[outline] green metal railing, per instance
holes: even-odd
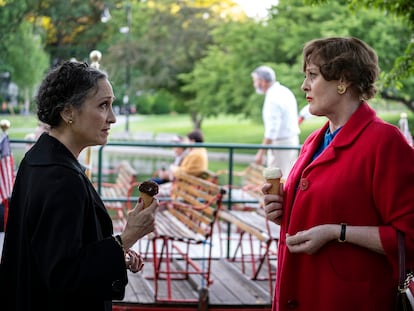
[[[103,156],[107,147],[120,147],[119,154],[122,154],[122,148],[133,148],[137,147],[160,148],[187,147],[196,147],[194,148],[204,147],[210,150],[220,150],[223,154],[227,154],[228,179],[226,183],[229,187],[228,194],[228,198],[225,202],[230,209],[232,203],[254,203],[256,202],[244,201],[232,201],[231,190],[234,184],[233,175],[236,151],[241,150],[276,149],[283,149],[288,150],[295,149],[299,150],[301,146],[294,147],[290,146],[278,146],[254,144],[215,143],[196,143],[194,144],[180,143],[150,142],[144,141],[146,142],[109,142],[105,145],[99,147],[98,152],[97,175],[97,190],[100,195],[104,176],[103,171]],[[13,139],[10,140],[11,144],[24,145],[36,143],[32,140],[19,140]],[[106,198],[101,198],[105,201],[118,201],[123,202],[127,200],[127,198],[112,199]],[[158,157],[154,154],[154,158]]]
[[[198,148],[203,147],[208,149],[227,150],[228,156],[228,179],[226,184],[228,185],[228,198],[225,202],[230,210],[233,203],[257,203],[257,201],[236,201],[232,200],[231,190],[233,185],[234,158],[236,150],[248,150],[269,149],[290,150],[294,149],[299,150],[301,146],[294,147],[290,146],[279,146],[267,145],[253,144],[211,143],[197,143],[193,144],[179,143],[144,142],[109,142],[109,143],[99,148],[98,155],[98,161],[97,190],[100,195],[101,192],[103,165],[103,156],[106,147],[113,146],[117,146],[122,148],[145,147],[167,148],[180,147],[185,147]]]
[[[300,150],[301,146],[299,145],[295,147],[289,146],[279,146],[255,144],[211,143],[198,143],[194,144],[176,143],[148,142],[109,142],[105,145],[99,147],[98,152],[97,175],[97,192],[101,195],[103,179],[103,157],[105,152],[105,148],[113,146],[120,147],[120,154],[122,154],[122,148],[148,147],[155,148],[191,147],[194,148],[198,148],[203,147],[209,150],[225,150],[223,154],[228,154],[228,166],[227,182],[228,188],[227,199],[223,201],[223,204],[227,204],[228,209],[231,209],[233,204],[238,203],[258,203],[258,200],[233,200],[232,195],[232,190],[234,181],[233,176],[236,150],[256,150],[261,149]],[[102,200],[108,202],[126,202],[129,198],[108,198],[102,197]],[[23,144],[34,143],[33,141],[23,140],[9,140],[13,144]],[[228,241],[227,250],[227,257],[230,253],[230,241]],[[231,232],[231,226],[228,224],[227,235],[230,236]],[[137,200],[138,198],[133,197],[128,200]],[[154,157],[158,157],[155,154]]]

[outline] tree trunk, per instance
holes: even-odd
[[[191,112],[191,118],[193,125],[193,129],[198,130],[200,130],[202,125],[203,117],[199,114],[196,112]]]
[[[25,88],[24,95],[25,93],[24,98],[24,114],[27,115],[29,114],[30,105],[29,90],[28,88]]]
[[[414,100],[410,99],[408,99],[408,100],[402,97],[400,97],[390,92],[383,91],[381,94],[382,98],[392,100],[397,101],[401,103],[405,106],[411,111],[414,112]]]

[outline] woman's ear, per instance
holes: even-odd
[[[62,110],[60,114],[63,121],[67,124],[72,124],[73,122],[73,108],[71,106],[67,106]]]
[[[351,86],[351,82],[350,82],[343,76],[341,76],[339,82],[347,88],[349,88]]]

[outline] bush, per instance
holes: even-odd
[[[137,112],[141,114],[168,114],[172,112],[176,101],[175,97],[166,90],[162,90],[155,93],[145,93],[137,98]]]

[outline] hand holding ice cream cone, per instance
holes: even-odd
[[[154,231],[155,227],[155,214],[159,205],[158,200],[154,197],[158,192],[158,184],[152,181],[144,181],[139,185],[138,189],[140,192],[140,199],[134,208],[127,213],[126,224],[124,229],[120,236],[124,250],[129,250],[136,242],[144,236]]]
[[[279,195],[280,193],[280,185],[282,174],[281,169],[277,167],[268,167],[263,169],[263,176],[266,180],[266,182],[272,184],[272,186],[268,192],[268,194],[275,194]]]

